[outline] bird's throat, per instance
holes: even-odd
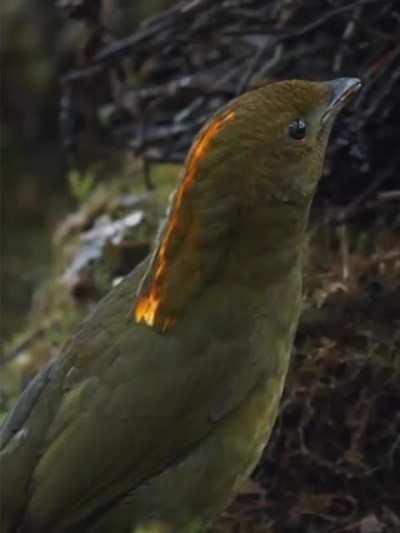
[[[258,290],[285,278],[298,263],[302,256],[305,247],[308,212],[308,208],[303,206],[295,207],[291,205],[274,203],[274,205],[267,205],[262,209],[251,210],[243,215],[232,243],[226,265],[225,276],[233,284],[244,285]]]
[[[269,285],[276,283],[285,278],[298,264],[303,249],[307,214],[303,208],[296,209],[285,204],[265,206],[257,209],[239,210],[231,211],[229,202],[222,203],[206,210],[199,209],[190,215],[182,213],[181,227],[172,219],[166,227],[158,248],[142,281],[134,309],[135,321],[154,328],[161,332],[171,330],[199,296],[211,286],[222,283],[228,292],[236,287],[246,288],[252,291],[262,291]],[[162,244],[169,238],[171,245],[167,248]]]

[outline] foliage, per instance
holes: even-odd
[[[80,203],[85,200],[93,189],[95,184],[95,179],[94,174],[88,171],[84,173],[80,173],[75,170],[71,170],[68,176],[69,183],[71,191]]]

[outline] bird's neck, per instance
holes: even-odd
[[[205,205],[199,204],[193,205],[191,210],[183,210],[177,213],[177,201],[162,232],[152,260],[139,289],[134,309],[135,320],[146,324],[164,332],[170,329],[185,314],[196,299],[210,287],[222,283],[228,290],[239,287],[242,291],[262,293],[268,285],[280,286],[280,280],[285,280],[292,269],[299,269],[305,232],[307,213],[305,208],[276,202],[254,208],[239,208],[227,199]]]
[[[225,278],[233,284],[244,286],[257,290],[261,290],[270,284],[278,284],[280,279],[285,279],[292,270],[299,268],[304,250],[306,235],[307,209],[287,204],[267,205],[266,206],[246,213],[242,216],[232,240],[224,274]]]

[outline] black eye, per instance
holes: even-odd
[[[297,140],[301,140],[305,138],[307,132],[307,128],[306,124],[301,118],[297,118],[290,123],[289,128],[289,135],[292,139]]]

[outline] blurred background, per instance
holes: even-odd
[[[2,223],[2,337],[9,338],[24,326],[24,321],[29,310],[35,288],[48,274],[52,251],[52,238],[54,227],[77,204],[68,185],[66,160],[58,125],[60,100],[60,77],[77,63],[77,54],[87,32],[82,21],[68,19],[62,9],[62,2],[48,2],[41,0],[3,0],[1,8],[1,19],[2,35],[0,55],[2,67],[1,142]],[[110,28],[119,36],[134,30],[143,19],[159,11],[173,2],[165,0],[127,1],[104,2],[105,17]]]
[[[218,531],[248,533],[393,533],[400,531],[400,254],[400,3],[396,0],[121,0],[2,0],[1,182],[2,212],[0,418],[7,412],[22,389],[53,356],[96,302],[146,255],[194,135],[213,112],[233,97],[265,80],[294,78],[329,79],[347,76],[362,78],[363,89],[341,115],[333,132],[322,179],[313,207],[303,309],[293,360],[279,419],[264,457],[245,491],[221,519]]]
[[[64,216],[79,204],[69,179],[71,167],[81,175],[112,154],[107,172],[95,171],[97,182],[119,171],[125,153],[137,154],[146,164],[161,162],[181,163],[194,135],[209,114],[225,102],[261,79],[293,77],[323,78],[358,75],[367,83],[364,92],[341,122],[333,149],[333,166],[328,162],[316,205],[323,205],[325,217],[328,208],[350,205],[358,219],[371,220],[382,214],[391,216],[398,209],[399,171],[400,164],[397,143],[399,132],[399,98],[393,87],[399,83],[399,5],[393,1],[293,1],[184,2],[189,8],[167,10],[178,2],[163,0],[142,1],[110,0],[60,0],[52,2],[3,0],[2,5],[2,50],[3,82],[1,115],[3,246],[2,277],[3,337],[9,338],[21,328],[31,304],[35,288],[49,274],[53,229]],[[100,71],[84,71],[96,63],[102,65]],[[384,200],[376,195],[388,192],[393,195]],[[65,80],[65,76],[75,72],[75,81]]]

